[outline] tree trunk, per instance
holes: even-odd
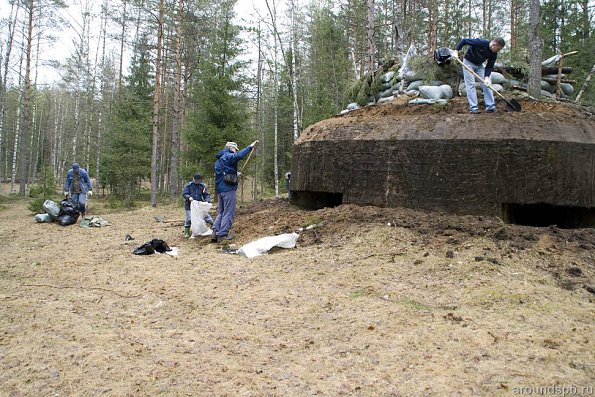
[[[121,26],[120,49],[119,69],[118,86],[118,92],[121,93],[123,74],[123,66],[124,50],[126,30],[126,19],[127,21],[126,10],[128,0],[122,0]]]
[[[181,88],[182,64],[181,55],[182,57],[181,39],[183,31],[184,0],[178,0],[178,18],[176,30],[175,46],[175,65],[173,109],[173,120],[171,133],[170,176],[169,180],[170,184],[169,188],[172,199],[179,195],[178,187],[179,181],[178,173],[180,142],[179,132],[182,121],[182,109],[183,105],[182,101]]]
[[[540,0],[530,0],[529,9],[528,34],[529,59],[530,63],[528,87],[527,88],[528,94],[535,98],[539,99],[541,96],[541,76],[542,66],[541,68],[542,57],[543,41],[539,35],[540,13]]]
[[[429,31],[428,44],[429,54],[433,54],[437,47],[437,31],[438,9],[438,5],[437,0],[429,0]]]
[[[5,113],[6,90],[7,78],[11,54],[12,53],[16,22],[18,19],[18,11],[21,9],[17,7],[15,12],[15,4],[12,2],[11,7],[10,15],[8,19],[8,35],[6,45],[6,51],[4,57],[3,69],[0,71],[1,75],[0,82],[0,158],[4,157],[2,173],[0,176],[0,180],[7,178],[8,168],[7,160],[8,158],[8,147],[2,147],[3,137],[5,136],[4,132],[4,124],[3,124]]]
[[[164,0],[160,0],[159,5],[159,17],[157,29],[158,40],[157,41],[157,54],[155,72],[155,82],[153,102],[152,123],[152,143],[151,166],[151,190],[150,197],[152,207],[156,207],[157,203],[157,187],[158,183],[157,174],[157,158],[159,139],[159,100],[161,65],[161,57],[163,34],[164,6]]]
[[[28,28],[26,53],[25,76],[24,87],[23,110],[23,122],[21,131],[20,146],[19,171],[20,184],[19,187],[19,194],[25,197],[27,182],[27,141],[29,132],[30,118],[29,110],[30,90],[31,53],[32,49],[33,26],[34,0],[29,0],[28,7]]]
[[[513,53],[513,59],[516,48],[517,34],[517,25],[516,16],[517,0],[511,0],[510,15],[510,20],[511,34],[509,47],[512,55]]]
[[[579,102],[590,81],[592,77],[595,72],[595,63],[587,76],[575,100],[575,102]]]
[[[292,30],[293,28],[291,47],[292,45],[291,72],[290,76],[292,84],[292,97],[293,119],[293,140],[296,141],[299,137],[299,124],[298,113],[299,115],[298,106],[298,102],[297,91],[298,87],[296,73],[297,75],[297,39],[298,39],[296,22],[295,17],[296,8],[300,9],[292,2],[292,8],[291,12],[292,20]]]
[[[366,47],[367,51],[367,70],[370,74],[374,71],[375,67],[375,48],[374,44],[375,22],[375,17],[374,13],[375,9],[375,0],[368,0],[367,5],[367,43]]]

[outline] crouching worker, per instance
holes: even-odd
[[[71,200],[75,203],[75,207],[81,212],[81,219],[85,217],[86,209],[87,195],[92,196],[92,183],[87,171],[84,169],[80,168],[79,164],[75,162],[67,173],[64,189],[64,196],[68,198],[70,196]]]
[[[191,203],[195,200],[210,203],[210,195],[205,184],[203,182],[203,176],[199,173],[195,173],[192,181],[189,182],[185,187],[183,191],[185,214],[184,237],[191,237]],[[213,225],[213,218],[207,213],[204,218],[206,224]]]

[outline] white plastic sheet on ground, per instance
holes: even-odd
[[[209,236],[212,234],[212,230],[206,225],[204,218],[207,213],[211,207],[210,203],[193,200],[191,203],[191,225],[192,237],[201,236]]]
[[[272,247],[290,248],[294,248],[299,237],[299,233],[288,233],[280,235],[265,237],[242,246],[236,253],[244,255],[250,258],[266,254]]]

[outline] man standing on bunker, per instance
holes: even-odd
[[[85,169],[80,168],[79,164],[75,162],[67,173],[64,189],[64,194],[66,197],[70,196],[76,207],[81,213],[81,217],[84,218],[86,211],[87,193],[90,197],[92,194],[92,185],[90,177]]]
[[[224,149],[217,153],[215,165],[216,183],[216,192],[218,196],[218,214],[213,225],[213,229],[212,242],[219,242],[232,239],[233,238],[229,233],[235,217],[236,209],[236,193],[238,181],[238,171],[237,166],[238,162],[249,154],[259,143],[258,139],[250,145],[238,152],[238,145],[234,142],[227,142]]]
[[[485,80],[480,83],[484,94],[486,113],[493,113],[496,109],[493,93],[484,83],[491,84],[491,80],[490,76],[496,60],[498,52],[504,48],[505,42],[502,38],[498,37],[490,41],[483,39],[476,39],[464,38],[460,40],[451,56],[458,59],[458,53],[465,45],[469,46],[462,62],[477,74]],[[472,73],[463,67],[463,72],[467,97],[472,114],[479,114],[477,95],[475,89],[475,78]],[[487,61],[486,65],[483,64]]]

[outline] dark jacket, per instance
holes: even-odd
[[[459,52],[465,45],[469,46],[464,58],[476,65],[481,65],[487,60],[484,76],[489,77],[497,59],[497,53],[492,52],[489,47],[490,41],[483,39],[474,39],[462,38],[455,48]]]
[[[223,178],[225,174],[238,174],[237,166],[238,162],[249,154],[252,148],[251,146],[248,146],[234,154],[229,148],[226,148],[217,153],[215,165],[216,183],[216,189],[217,193],[222,193],[234,190],[237,190],[237,185],[233,185],[225,182]]]
[[[185,187],[183,191],[184,202],[184,206],[186,210],[190,210],[190,202],[189,197],[191,197],[195,200],[202,201],[210,203],[210,195],[205,184],[201,182],[197,184],[192,181],[190,181]]]

